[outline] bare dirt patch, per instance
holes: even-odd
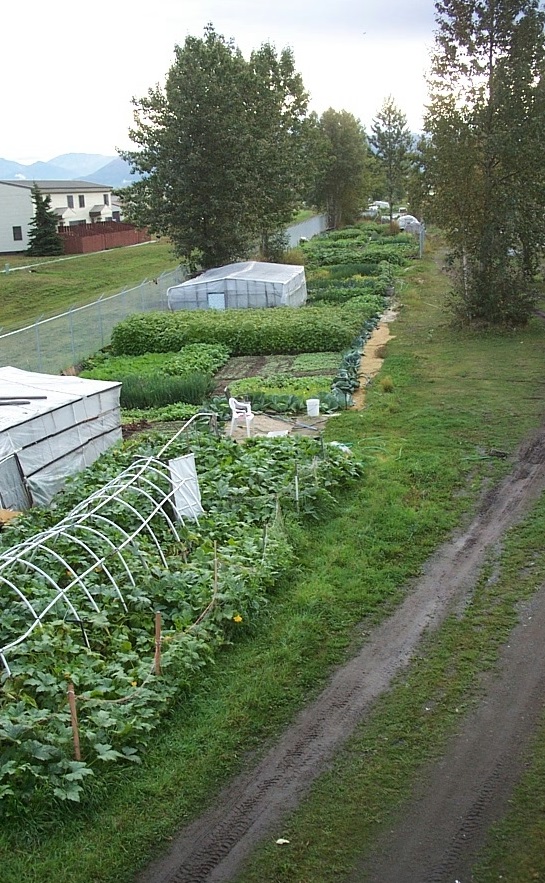
[[[139,883],[215,883],[231,881],[246,858],[263,838],[275,836],[282,818],[293,809],[336,750],[345,742],[377,697],[388,689],[394,676],[411,660],[425,631],[437,627],[451,609],[471,593],[488,551],[497,544],[506,530],[519,520],[545,487],[545,426],[520,449],[511,474],[486,497],[471,525],[437,550],[429,561],[422,576],[395,613],[372,632],[354,659],[337,671],[319,697],[300,712],[295,721],[262,760],[218,795],[214,808],[179,833],[166,856],[153,863],[138,878]],[[485,809],[500,806],[520,771],[521,748],[541,706],[539,686],[545,674],[543,661],[537,673],[530,662],[542,654],[542,636],[545,625],[545,601],[541,593],[535,600],[531,619],[522,617],[523,641],[515,634],[505,655],[502,677],[490,685],[489,697],[467,731],[475,748],[464,752],[465,730],[461,732],[423,793],[422,825],[411,824],[390,833],[391,842],[402,844],[411,859],[397,861],[390,846],[374,868],[360,868],[354,880],[370,879],[387,883],[424,883],[428,881],[454,881],[453,868],[467,869],[492,815]],[[449,806],[444,827],[436,822]],[[420,840],[425,831],[427,845],[421,849]],[[515,702],[512,713],[504,710],[511,701]],[[411,818],[420,811],[418,803]],[[521,728],[521,717],[528,718]],[[465,883],[469,877],[457,877]]]
[[[366,343],[360,363],[359,374],[360,388],[353,393],[354,408],[359,411],[364,407],[367,384],[378,374],[382,367],[385,355],[386,346],[389,340],[393,339],[391,332],[391,324],[396,317],[395,311],[391,310],[384,315]]]

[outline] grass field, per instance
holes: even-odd
[[[240,639],[205,672],[192,699],[180,700],[139,769],[118,769],[100,779],[82,806],[47,805],[27,817],[24,810],[1,826],[2,883],[90,883],[128,883],[156,849],[165,847],[176,828],[200,812],[229,777],[244,769],[249,751],[256,759],[302,705],[322,687],[333,666],[345,660],[364,629],[381,620],[402,599],[407,581],[417,576],[430,553],[455,525],[467,517],[485,482],[497,479],[509,466],[492,452],[512,452],[521,439],[543,416],[544,323],[534,319],[523,331],[480,334],[450,330],[444,312],[447,281],[432,254],[408,272],[382,374],[392,378],[391,392],[381,389],[380,375],[368,391],[366,410],[345,412],[328,423],[326,437],[348,443],[367,460],[366,474],[359,487],[341,500],[338,509],[310,529],[294,529],[299,558],[298,567],[272,598],[267,615],[245,629]],[[493,664],[498,647],[514,622],[516,600],[531,592],[538,573],[545,577],[543,542],[544,506],[540,503],[527,521],[508,538],[494,587],[482,580],[473,603],[461,617],[447,621],[394,690],[380,702],[369,719],[289,821],[290,851],[267,847],[256,855],[239,879],[245,883],[323,883],[342,881],[362,849],[368,849],[410,787],[422,762],[435,755],[460,719],[452,709],[468,707],[477,693],[479,673]],[[545,792],[543,773],[545,742],[536,741],[534,760],[508,822],[492,839],[477,880],[484,883],[500,878],[515,883],[545,877],[545,858],[542,847]],[[524,560],[529,553],[535,562],[531,580],[524,576]],[[436,704],[434,716],[423,714],[423,698]],[[519,876],[529,866],[533,876]]]
[[[39,318],[46,318],[62,312],[76,305],[80,306],[96,300],[103,294],[112,294],[138,284],[144,280],[154,278],[166,271],[175,268],[179,262],[175,257],[169,244],[163,241],[62,259],[30,259],[26,257],[8,258],[9,266],[33,264],[32,271],[22,269],[7,273],[0,271],[0,326],[3,332],[14,330],[30,324]]]

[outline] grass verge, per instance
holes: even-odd
[[[44,260],[34,265],[32,272],[24,270],[0,274],[1,325],[3,333],[23,327],[39,319],[56,315],[75,305],[81,306],[94,301],[104,294],[112,294],[139,284],[145,279],[152,279],[169,269],[173,269],[180,263],[174,256],[170,245],[163,242],[152,242],[138,247],[119,248],[63,260]]]

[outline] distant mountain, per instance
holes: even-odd
[[[117,158],[115,155],[110,156],[98,154],[72,153],[68,153],[52,158],[49,163],[66,170],[70,173],[70,178],[80,179],[86,175],[90,175]]]
[[[64,169],[51,163],[37,162],[30,165],[26,165],[4,159],[0,159],[0,179],[7,180],[14,180],[18,179],[31,180],[66,180],[74,177]]]
[[[118,188],[125,187],[140,179],[141,175],[137,174],[131,174],[131,166],[122,159],[118,157],[92,174],[88,175],[81,180],[108,185]]]
[[[75,153],[71,153],[58,156],[46,162],[37,162],[27,165],[0,158],[0,179],[5,180],[87,180],[86,176],[93,174],[99,169],[106,167],[112,162],[116,162],[116,158],[106,155]],[[107,181],[101,181],[96,177],[91,180],[101,183],[110,183]]]

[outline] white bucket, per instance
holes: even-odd
[[[306,399],[307,413],[308,416],[319,416],[320,410],[320,399]]]

